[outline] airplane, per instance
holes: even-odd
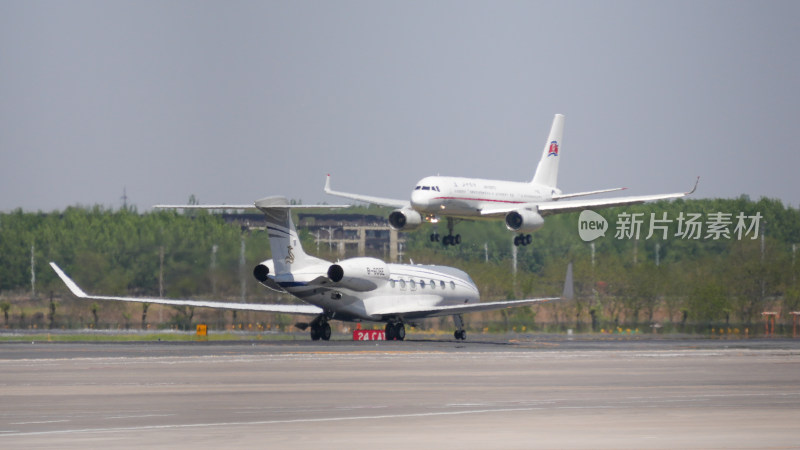
[[[250,205],[171,205],[175,208],[235,209],[256,208],[265,214],[272,256],[254,267],[253,275],[263,286],[281,293],[288,293],[304,301],[303,305],[239,303],[216,301],[91,295],[83,291],[54,261],[49,264],[74,296],[82,299],[133,302],[304,315],[315,317],[309,324],[297,324],[302,329],[310,327],[311,340],[329,340],[331,336],[330,320],[385,323],[385,340],[405,340],[405,323],[413,324],[416,320],[440,316],[452,316],[456,325],[455,340],[466,340],[462,314],[481,311],[496,310],[558,300],[563,297],[549,297],[490,302],[481,302],[477,286],[465,272],[452,267],[433,265],[403,264],[388,264],[379,259],[368,257],[349,258],[334,263],[309,255],[304,251],[291,215],[291,208],[328,207],[332,205],[290,205],[285,197],[264,197]],[[568,268],[564,297],[571,298],[571,267]]]
[[[395,208],[389,215],[388,220],[392,229],[411,231],[420,227],[423,222],[437,223],[441,217],[446,218],[449,234],[441,239],[444,245],[458,245],[461,241],[460,234],[452,235],[456,221],[483,219],[497,220],[503,217],[508,230],[519,233],[514,240],[515,245],[528,245],[533,241],[530,233],[542,228],[546,215],[589,209],[636,204],[658,200],[679,198],[693,193],[696,189],[699,177],[691,191],[678,193],[610,198],[572,200],[573,198],[624,190],[628,188],[616,188],[566,194],[556,187],[565,115],[556,114],[534,175],[530,182],[519,182],[443,176],[429,176],[420,180],[411,193],[410,200],[398,200],[331,190],[330,174],[327,175],[324,192],[330,195]],[[439,234],[435,232],[430,235],[430,241],[439,241]]]

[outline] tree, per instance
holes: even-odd
[[[9,317],[9,311],[11,307],[10,303],[6,301],[2,301],[1,303],[0,301],[0,308],[3,312],[4,316],[4,324],[6,328],[8,327]]]

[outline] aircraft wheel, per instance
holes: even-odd
[[[452,244],[452,238],[454,238],[450,235],[448,235],[443,237],[442,242],[444,246],[448,246]]]
[[[520,244],[520,236],[515,236],[513,242],[515,246],[519,246]]]
[[[397,340],[402,341],[404,340],[406,333],[406,331],[403,323],[401,322],[396,324],[395,325],[395,335],[397,339]]]
[[[456,234],[454,238],[454,245],[460,244],[461,242],[461,238],[460,234]]]
[[[395,340],[395,329],[392,323],[387,323],[385,327],[385,340],[389,341],[394,340]]]
[[[321,327],[319,333],[321,339],[326,341],[330,340],[332,332],[331,329],[330,325],[326,322]]]
[[[461,330],[456,332],[458,335],[457,339],[464,340],[466,340],[466,332],[465,330]]]
[[[312,327],[310,332],[311,338],[313,341],[317,341],[320,340],[320,330],[316,327]]]
[[[529,234],[525,236],[525,245],[530,245],[532,242],[532,236]]]

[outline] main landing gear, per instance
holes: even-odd
[[[310,326],[311,328],[310,333],[312,341],[317,341],[321,339],[325,341],[329,340],[331,336],[331,328],[328,322],[328,319],[324,315],[320,315],[311,322]]]
[[[462,315],[454,315],[453,318],[457,329],[454,333],[454,338],[457,340],[466,340],[466,332],[463,326],[463,319]]]
[[[453,231],[455,222],[453,218],[447,217],[448,236],[441,237],[441,241],[444,246],[457,245],[461,243],[461,238],[460,234],[453,235]],[[431,242],[440,242],[440,236],[437,231],[430,235]]]
[[[524,235],[525,234],[522,234],[515,236],[514,241],[513,241],[515,246],[526,246],[531,244],[532,242],[532,237],[530,234]]]
[[[452,235],[452,234],[442,237],[437,233],[431,233],[430,238],[431,242],[439,242],[441,237],[441,241],[444,246],[457,245],[461,243],[461,238],[460,234]]]
[[[403,341],[405,337],[406,333],[405,327],[402,322],[398,322],[394,323],[387,323],[385,327],[385,340],[396,340]]]

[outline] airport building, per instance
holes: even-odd
[[[372,256],[391,262],[402,262],[406,239],[404,234],[390,227],[387,219],[383,216],[375,215],[336,213],[299,213],[297,226],[299,230],[306,229],[315,239],[317,254],[326,247],[329,252],[335,252],[340,257]],[[264,216],[260,214],[226,214],[222,215],[225,221],[239,223],[243,230],[263,230],[265,226]]]

